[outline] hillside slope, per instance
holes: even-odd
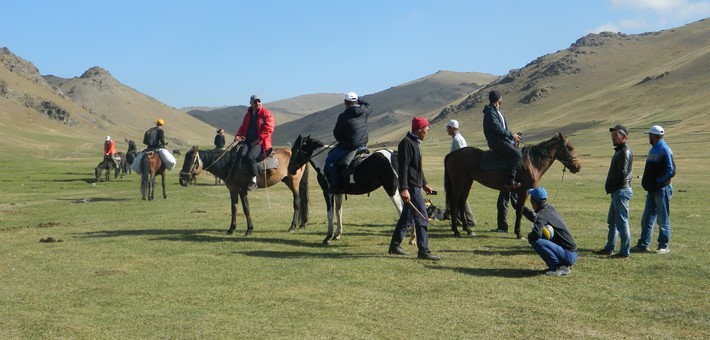
[[[710,47],[707,43],[710,32],[710,20],[703,20],[675,29],[635,35],[605,32],[582,37],[566,49],[540,57],[522,68],[513,71],[469,96],[459,104],[450,106],[441,111],[434,121],[443,124],[449,119],[454,118],[471,127],[467,139],[483,141],[481,109],[488,103],[487,94],[492,88],[503,92],[503,109],[513,130],[524,132],[524,138],[529,141],[547,138],[554,132],[559,131],[569,134],[587,130],[601,132],[618,123],[626,125],[634,132],[641,132],[654,124],[661,124],[672,134],[695,134],[700,139],[707,139],[710,119]],[[606,143],[607,134],[602,132],[600,141]]]

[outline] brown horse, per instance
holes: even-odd
[[[246,217],[247,225],[245,236],[252,235],[253,227],[247,196],[248,192],[247,187],[251,180],[250,176],[246,175],[240,168],[238,154],[242,148],[238,147],[227,150],[200,150],[195,146],[186,153],[179,181],[182,186],[186,186],[194,180],[195,176],[205,170],[222,179],[230,192],[231,204],[231,224],[226,234],[232,234],[236,228],[237,205],[241,196],[242,204],[242,209]],[[293,217],[289,232],[295,231],[297,227],[305,228],[308,218],[308,168],[307,164],[299,168],[292,176],[287,170],[291,153],[290,149],[284,148],[274,150],[269,157],[273,157],[278,163],[277,167],[261,171],[257,177],[257,184],[259,188],[269,187],[281,182],[286,183],[293,195]]]
[[[504,168],[494,167],[490,170],[482,170],[481,161],[485,153],[491,153],[474,147],[465,147],[449,153],[445,158],[445,180],[446,198],[450,208],[452,219],[452,229],[455,237],[461,237],[457,227],[457,222],[462,221],[463,228],[470,235],[472,233],[464,217],[464,207],[474,180],[490,188],[497,190],[505,190],[503,187],[506,176]],[[513,206],[516,212],[515,233],[517,237],[521,239],[520,225],[528,189],[536,187],[539,181],[555,160],[559,161],[574,174],[582,168],[573,147],[565,136],[558,134],[548,140],[532,146],[527,146],[522,149],[523,156],[522,167],[517,173],[517,179],[521,184],[521,188],[515,189],[518,199],[517,205]]]
[[[166,168],[164,163],[163,163],[158,151],[145,151],[142,156],[141,163],[141,192],[143,200],[154,200],[155,179],[156,175],[160,175],[162,180],[162,185],[163,197],[167,200],[167,196],[165,186],[165,174]]]

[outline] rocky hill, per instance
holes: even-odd
[[[606,32],[584,36],[565,49],[538,58],[522,68],[514,70],[467,97],[461,102],[444,108],[433,121],[441,124],[452,118],[458,119],[465,126],[473,126],[477,132],[469,134],[469,138],[484,138],[478,131],[482,123],[482,109],[488,103],[487,94],[492,88],[503,92],[503,109],[513,130],[525,132],[525,139],[532,140],[547,138],[554,130],[569,134],[588,129],[602,129],[621,123],[639,131],[653,124],[663,124],[667,131],[698,133],[708,130],[710,107],[710,50],[706,40],[710,33],[710,20],[702,20],[679,28],[657,32],[634,35]]]

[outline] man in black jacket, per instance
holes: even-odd
[[[606,194],[611,194],[611,201],[608,213],[607,221],[608,225],[608,233],[607,242],[604,248],[595,253],[599,255],[608,255],[620,259],[628,259],[630,254],[630,247],[629,204],[634,192],[631,187],[633,158],[632,151],[627,144],[628,133],[628,129],[622,125],[617,125],[609,129],[615,152],[612,158],[605,185]],[[615,255],[613,253],[618,236],[620,239],[620,246],[619,253]]]
[[[489,98],[490,104],[485,106],[483,120],[483,131],[489,147],[494,153],[508,162],[509,167],[508,176],[504,183],[505,190],[516,189],[520,187],[520,183],[515,180],[517,169],[521,166],[522,155],[521,151],[515,146],[520,140],[520,135],[511,132],[500,108],[502,99],[502,95],[498,90],[494,90],[489,93]]]
[[[437,260],[441,258],[432,254],[428,247],[428,219],[426,215],[426,207],[421,190],[430,195],[434,191],[428,184],[424,175],[422,165],[422,158],[420,144],[428,135],[429,127],[428,121],[422,117],[414,117],[411,129],[398,145],[398,175],[400,195],[404,203],[403,209],[391,239],[388,253],[394,255],[408,255],[400,246],[409,229],[409,222],[414,221],[417,238],[418,259]]]
[[[325,173],[330,186],[330,192],[334,194],[339,194],[343,193],[338,165],[342,163],[346,166],[351,162],[358,150],[367,148],[368,138],[368,124],[367,120],[372,110],[370,104],[358,98],[357,94],[353,92],[348,92],[344,98],[345,111],[339,115],[335,126],[332,132],[338,144],[329,152],[325,162]]]
[[[544,261],[548,268],[545,275],[554,276],[563,276],[571,273],[570,267],[576,263],[577,255],[577,247],[575,241],[566,225],[554,207],[546,203],[547,193],[545,189],[541,187],[529,189],[532,205],[534,212],[533,227],[531,231],[528,235],[528,241]],[[552,228],[552,233],[543,231],[548,228]],[[552,236],[548,239],[543,235],[547,234]],[[526,218],[533,217],[526,214]]]

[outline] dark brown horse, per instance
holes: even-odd
[[[121,179],[126,172],[126,160],[122,152],[117,152],[114,156],[112,162],[111,156],[104,156],[104,159],[99,163],[95,169],[96,183],[100,180],[101,175],[105,170],[105,181],[110,181],[110,173],[113,169],[115,179],[119,177],[120,174]]]
[[[462,220],[463,229],[470,234],[472,233],[464,217],[464,207],[474,180],[490,188],[497,190],[504,190],[503,186],[506,178],[505,169],[494,167],[490,170],[482,170],[481,161],[485,153],[491,153],[474,147],[465,147],[449,153],[445,158],[445,180],[446,198],[450,208],[452,219],[452,230],[456,238],[461,236],[456,225]],[[555,160],[559,161],[574,174],[582,168],[573,147],[565,136],[559,134],[536,145],[527,146],[522,149],[523,156],[522,167],[517,173],[517,180],[521,183],[521,187],[515,190],[518,198],[517,205],[513,206],[516,212],[515,233],[517,237],[521,239],[520,227],[521,219],[529,188],[536,187],[539,181]],[[455,216],[459,216],[458,220]]]
[[[165,174],[166,168],[160,156],[158,151],[145,151],[142,156],[141,163],[141,192],[143,200],[154,200],[155,179],[156,175],[160,175],[161,177],[163,197],[167,200],[167,196],[165,186]]]
[[[186,186],[194,180],[195,176],[205,170],[222,179],[230,192],[231,204],[231,224],[226,234],[232,234],[236,228],[237,206],[241,197],[243,211],[246,217],[247,225],[246,236],[251,235],[253,231],[253,226],[247,196],[248,192],[247,187],[252,179],[239,168],[238,154],[242,148],[237,147],[227,150],[200,150],[195,146],[186,153],[179,181],[182,186]],[[302,166],[292,175],[287,171],[291,154],[291,149],[284,148],[274,150],[270,155],[278,161],[278,166],[261,172],[257,175],[257,184],[259,188],[269,187],[281,182],[286,183],[293,195],[293,218],[289,231],[295,231],[298,227],[305,228],[308,218],[308,165]]]

